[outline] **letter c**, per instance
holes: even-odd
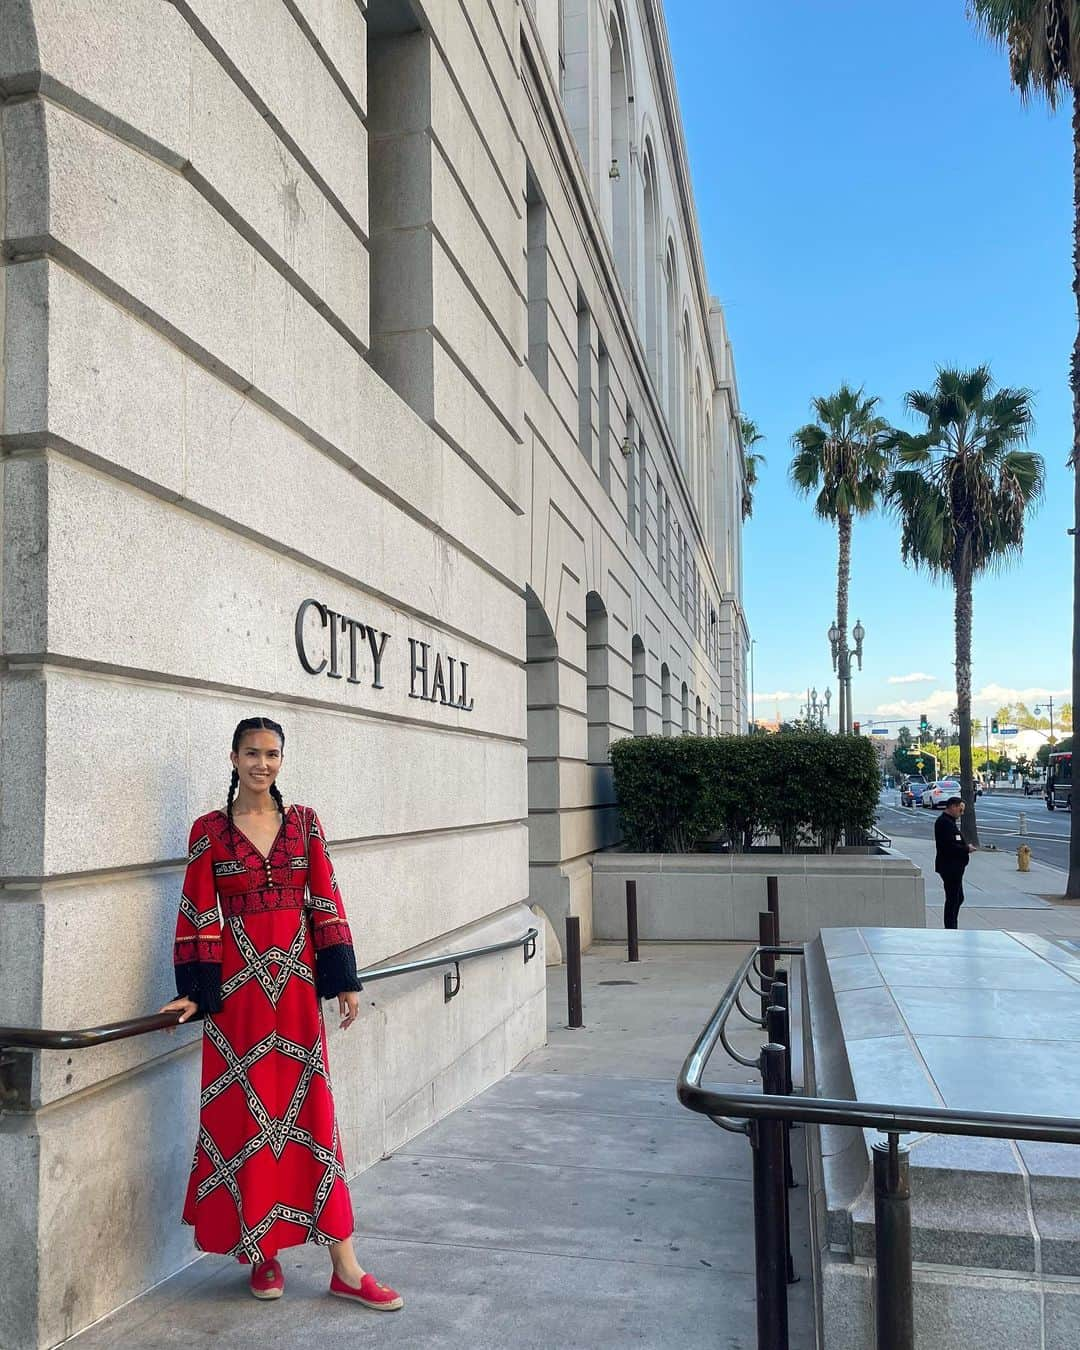
[[[320,673],[326,668],[327,662],[325,656],[317,667],[310,662],[305,650],[303,629],[306,613],[309,608],[314,607],[321,619],[322,627],[326,628],[328,620],[328,612],[325,606],[313,599],[309,598],[302,602],[296,614],[295,627],[295,642],[300,661],[306,671],[311,674],[316,675]]]

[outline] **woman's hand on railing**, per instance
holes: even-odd
[[[359,999],[357,991],[347,991],[338,995],[339,1011],[342,1017],[340,1028],[345,1031],[351,1026],[358,1016],[359,1004]]]
[[[177,1023],[182,1024],[198,1013],[198,1004],[188,997],[178,997],[160,1008],[158,1013],[174,1012],[178,1013]],[[169,1026],[166,1030],[170,1035],[173,1029]]]

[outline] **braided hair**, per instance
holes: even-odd
[[[267,718],[255,717],[241,720],[235,728],[232,739],[232,752],[238,753],[243,736],[248,732],[263,730],[271,731],[278,736],[283,752],[285,743],[284,729],[276,722]],[[233,809],[234,799],[239,782],[238,769],[233,766],[227,798],[226,811],[234,850],[236,845],[236,832],[233,820]],[[285,820],[285,806],[280,790],[275,782],[270,786],[269,791],[278,808],[283,824]]]

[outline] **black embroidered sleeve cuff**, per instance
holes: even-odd
[[[319,997],[325,999],[332,998],[343,992],[362,990],[362,985],[357,974],[355,952],[351,943],[341,943],[316,950],[316,990]]]
[[[174,969],[178,996],[190,998],[198,1004],[200,1015],[220,1012],[222,1008],[221,983],[221,965],[215,962],[188,962],[175,965]]]

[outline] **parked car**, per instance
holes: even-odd
[[[901,805],[911,807],[920,804],[922,794],[927,785],[922,778],[912,778],[906,781],[901,790]]]
[[[924,794],[922,804],[932,809],[943,808],[946,802],[952,797],[961,795],[961,785],[956,779],[943,779],[930,786]]]
[[[930,808],[929,794],[936,785],[936,779],[925,785],[919,798],[918,805],[925,808]]]

